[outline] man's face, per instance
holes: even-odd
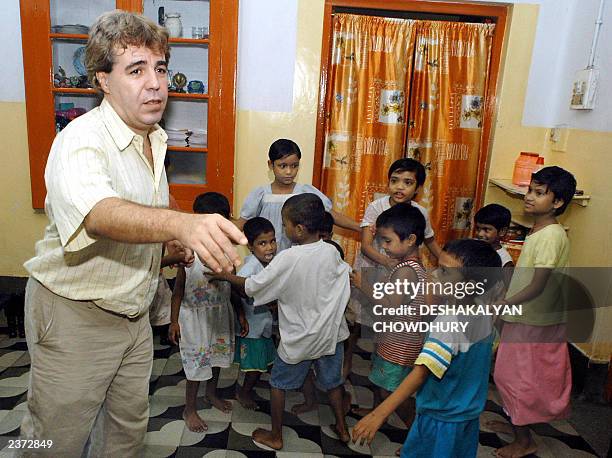
[[[166,104],[168,95],[167,86],[167,63],[164,56],[146,47],[129,46],[125,49],[115,48],[113,69],[110,73],[98,72],[96,76],[104,93],[105,97],[124,122],[134,131],[139,134],[146,134],[155,124],[161,120]]]

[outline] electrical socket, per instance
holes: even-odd
[[[557,126],[549,129],[548,140],[551,145],[550,147],[551,151],[562,152],[566,152],[569,134],[569,129],[564,126]]]

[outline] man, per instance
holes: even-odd
[[[80,456],[89,440],[89,455],[119,457],[138,456],[148,424],[148,385],[152,364],[152,339],[147,310],[156,290],[161,254],[161,243],[170,241],[184,248],[186,264],[193,259],[192,249],[214,270],[230,269],[239,259],[230,241],[246,244],[244,236],[232,223],[217,215],[195,215],[168,210],[168,180],[163,167],[167,136],[158,125],[167,101],[168,34],[165,30],[142,16],[118,10],[101,15],[92,27],[86,51],[86,64],[90,81],[104,95],[101,105],[68,125],[56,138],[51,149],[45,174],[47,188],[46,211],[50,221],[43,240],[36,244],[36,256],[24,264],[31,276],[26,289],[26,318],[27,340],[32,362],[27,411],[22,424],[22,434],[25,439],[53,440],[53,447],[46,452],[53,456]]]

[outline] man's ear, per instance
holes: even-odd
[[[110,91],[108,84],[108,73],[104,72],[96,72],[95,76],[98,83],[101,89],[104,93],[109,93]]]

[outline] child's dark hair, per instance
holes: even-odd
[[[310,193],[304,193],[290,197],[284,204],[282,208],[282,214],[294,225],[302,224],[310,234],[319,232],[325,211],[322,200],[316,194]]]
[[[576,179],[571,173],[557,166],[551,166],[543,168],[532,175],[531,179],[539,184],[547,186],[547,189],[553,193],[555,198],[563,201],[563,205],[554,211],[556,216],[560,215],[564,212],[574,196],[576,189]]]
[[[298,159],[301,159],[301,152],[299,147],[294,141],[287,139],[278,139],[271,144],[268,155],[269,159],[273,164],[275,161],[294,154],[297,155]]]
[[[324,239],[324,242],[334,246],[338,251],[342,260],[344,260],[344,252],[341,246],[336,242],[332,240],[328,239]]]
[[[424,235],[426,224],[425,218],[419,209],[408,203],[398,203],[380,214],[376,221],[376,228],[390,228],[396,233],[401,241],[406,239],[413,234],[416,236],[416,246],[422,245],[424,239]]]
[[[444,246],[443,251],[460,260],[462,264],[461,271],[465,279],[480,282],[487,282],[486,289],[496,284],[501,278],[501,259],[494,248],[488,243],[482,240],[468,239],[459,239],[447,242]]]
[[[334,219],[331,213],[325,210],[321,224],[320,231],[323,232],[330,234],[333,233]]]
[[[248,245],[253,245],[256,238],[262,234],[270,232],[275,233],[274,225],[267,219],[262,217],[255,217],[250,219],[245,223],[243,227],[243,231],[248,241]]]
[[[503,229],[507,229],[510,225],[511,221],[511,212],[505,207],[501,205],[493,203],[480,208],[476,213],[474,217],[475,222],[481,224],[486,224],[491,225],[499,231]]]
[[[226,218],[230,218],[230,206],[229,202],[225,196],[216,192],[207,192],[197,196],[193,204],[193,209],[194,213],[203,214],[219,214]]]
[[[388,174],[388,179],[390,179],[392,174],[398,172],[414,172],[418,187],[424,184],[426,177],[426,172],[424,166],[418,161],[414,159],[410,158],[403,158],[397,160],[393,162],[389,169]]]

